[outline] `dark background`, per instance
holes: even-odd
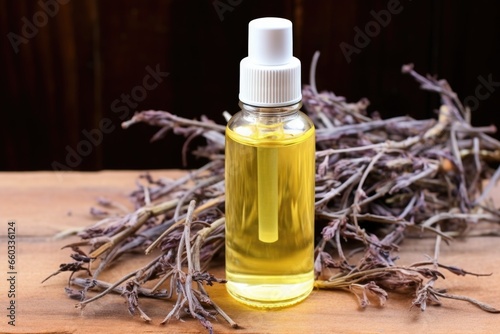
[[[481,83],[478,77],[500,81],[500,8],[497,1],[464,1],[400,0],[400,13],[390,15],[390,22],[377,33],[348,61],[341,51],[341,43],[355,44],[356,27],[364,31],[369,22],[376,22],[372,13],[386,10],[393,1],[333,0],[102,0],[0,0],[0,170],[52,170],[54,161],[64,165],[69,149],[76,150],[85,137],[84,130],[98,129],[100,120],[109,119],[114,130],[104,134],[99,144],[90,146],[90,151],[70,168],[77,170],[181,168],[181,146],[184,139],[171,134],[162,142],[148,143],[156,129],[140,124],[124,131],[120,127],[122,113],[113,112],[112,103],[142,84],[148,67],[170,73],[155,89],[149,90],[135,108],[127,108],[131,115],[135,110],[152,109],[165,110],[187,118],[199,118],[202,113],[223,124],[223,110],[235,113],[238,109],[239,61],[246,56],[248,22],[257,17],[278,16],[294,21],[294,53],[303,63],[303,84],[308,83],[309,64],[315,51],[321,51],[317,74],[318,89],[332,91],[353,101],[365,96],[371,100],[370,111],[378,110],[384,118],[406,114],[419,118],[434,117],[439,101],[435,96],[421,91],[413,80],[400,72],[402,64],[413,62],[420,73],[431,73],[448,80],[461,99],[476,95],[476,89]],[[499,124],[500,86],[490,90],[479,90],[483,94],[473,115],[474,125]],[[38,23],[33,32],[26,29],[26,23]],[[26,38],[16,44],[11,41],[14,35]],[[52,3],[51,12],[44,10],[42,4]],[[191,159],[190,168],[200,163]]]

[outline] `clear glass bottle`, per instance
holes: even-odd
[[[268,308],[292,305],[306,298],[313,288],[315,155],[315,129],[310,119],[299,110],[301,105],[300,78],[300,62],[291,56],[291,21],[275,18],[265,18],[252,21],[249,26],[249,56],[241,62],[240,99],[241,111],[234,115],[227,125],[225,158],[226,162],[226,269],[227,289],[231,295],[241,302],[254,306]]]

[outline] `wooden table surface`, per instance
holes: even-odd
[[[141,305],[153,320],[150,324],[129,315],[122,297],[109,295],[87,306],[83,311],[74,308],[75,302],[67,297],[63,289],[69,276],[66,272],[40,284],[43,279],[57,269],[60,263],[69,262],[69,250],[60,249],[77,237],[54,241],[54,234],[67,229],[86,226],[94,222],[89,213],[89,208],[95,205],[97,197],[105,197],[130,206],[126,197],[134,187],[139,171],[106,171],[89,173],[66,173],[61,176],[53,172],[0,172],[0,333],[152,333],[206,333],[205,329],[195,320],[188,318],[185,322],[174,320],[163,326],[159,324],[172,307],[172,303],[164,301],[141,299]],[[392,293],[385,307],[370,306],[361,311],[354,296],[345,292],[316,290],[303,302],[291,308],[269,311],[251,309],[232,300],[227,294],[223,285],[217,285],[208,289],[212,297],[242,328],[237,330],[232,329],[222,320],[212,322],[216,333],[449,333],[499,333],[500,314],[489,314],[465,302],[444,300],[441,307],[429,307],[424,313],[417,309],[410,309],[412,299]],[[446,272],[446,279],[439,282],[439,287],[448,289],[449,293],[467,295],[500,309],[500,239],[493,236],[454,241],[450,246],[443,246],[440,259],[442,263],[458,266],[473,272],[494,273],[487,277],[458,277]],[[15,327],[8,324],[9,305],[8,284],[7,234],[9,221],[16,221],[16,310]],[[406,239],[402,247],[400,265],[409,264],[433,253],[433,240]],[[106,278],[117,278],[139,266],[138,260],[128,259],[126,263]],[[177,177],[181,172],[167,171],[154,171],[153,175]],[[222,266],[212,271],[222,277],[224,272]]]

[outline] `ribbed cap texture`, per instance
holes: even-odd
[[[248,58],[244,58],[241,62],[240,67],[240,91],[239,98],[243,103],[255,106],[270,107],[285,106],[297,103],[302,99],[301,90],[301,63],[297,58],[293,58],[289,64],[278,66],[268,66],[253,64]]]
[[[268,107],[274,107],[285,106],[297,103],[302,99],[301,90],[301,62],[293,56],[292,23],[288,20],[280,18],[262,18],[254,20],[249,23],[249,56],[243,59],[240,64],[240,91],[239,98],[243,103],[255,106]]]

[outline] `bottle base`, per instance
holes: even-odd
[[[240,302],[253,307],[262,308],[278,308],[290,306],[300,302],[306,298],[311,293],[314,283],[314,278],[312,273],[305,275],[304,274],[298,275],[281,277],[273,276],[261,276],[237,275],[239,279],[234,279],[236,275],[228,274],[226,286],[227,290],[231,296]]]

